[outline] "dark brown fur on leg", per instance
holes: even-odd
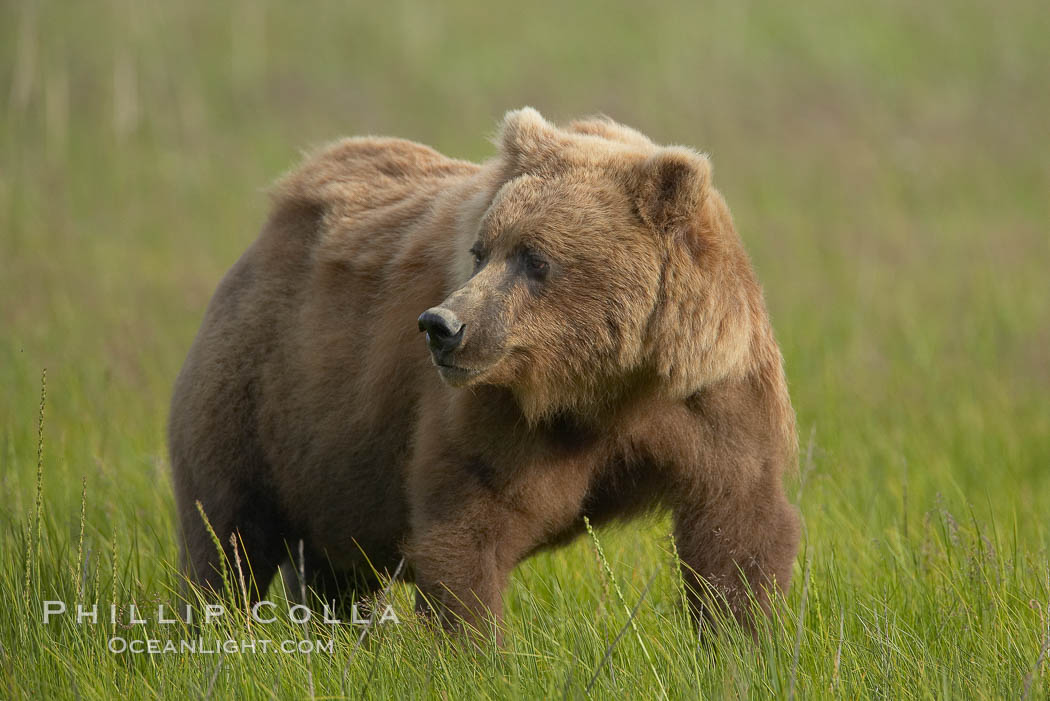
[[[692,612],[700,626],[716,617],[715,612],[728,613],[755,634],[755,613],[768,615],[776,589],[787,591],[800,537],[798,513],[786,500],[781,475],[793,466],[796,452],[793,422],[784,422],[776,404],[782,397],[774,372],[757,372],[748,378],[714,384],[691,398],[686,404],[700,429],[701,450],[697,455],[698,469],[678,471],[678,490],[673,500],[674,529]]]
[[[494,630],[497,640],[502,638],[501,629],[503,606],[502,595],[511,567],[497,560],[497,543],[489,541],[483,529],[445,528],[421,535],[410,547],[416,569],[417,610],[429,615],[434,615],[447,631],[464,627],[469,631],[487,635]]]
[[[506,485],[495,487],[482,485],[475,474],[477,468],[437,468],[431,473],[425,502],[418,503],[406,554],[413,566],[415,582],[418,588],[417,611],[434,616],[446,630],[465,628],[486,635],[494,629],[497,639],[501,638],[502,596],[510,571],[529,548],[528,527],[519,526],[519,515],[509,511],[499,498],[511,491]]]
[[[798,518],[787,505],[763,505],[756,514],[754,505],[736,502],[706,509],[698,515],[680,510],[675,513],[675,532],[690,609],[702,633],[707,634],[718,619],[728,613],[754,635],[758,630],[754,615],[758,613],[769,615],[776,591],[787,591],[798,541]],[[764,534],[760,539],[750,529],[741,527],[746,515],[761,521]]]

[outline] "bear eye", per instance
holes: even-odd
[[[549,272],[549,263],[534,252],[526,252],[524,258],[526,273],[532,278],[540,281],[545,280]]]
[[[468,252],[472,255],[475,272],[479,269],[484,259],[484,255],[479,245],[476,244],[470,248]]]

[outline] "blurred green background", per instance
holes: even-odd
[[[891,2],[864,4],[833,2],[516,3],[504,7],[477,2],[304,3],[2,0],[0,15],[0,515],[12,533],[27,522],[34,500],[40,372],[47,367],[44,496],[59,531],[78,528],[82,477],[87,478],[89,537],[120,537],[149,557],[172,560],[175,551],[163,429],[173,380],[218,279],[255,237],[267,211],[264,189],[307,149],[344,134],[387,134],[418,140],[459,158],[482,159],[494,153],[489,140],[503,111],[529,104],[556,122],[602,111],[658,140],[707,151],[766,291],[799,418],[803,472],[789,484],[807,520],[807,553],[836,559],[841,586],[885,590],[877,581],[894,547],[920,552],[936,517],[968,522],[1013,533],[1014,558],[1031,566],[1024,595],[1045,596],[1050,488],[1050,13],[1044,1]],[[1040,636],[1035,624],[1017,659],[1036,658]],[[619,552],[629,562],[635,540],[624,540]],[[143,565],[140,584],[163,575]]]

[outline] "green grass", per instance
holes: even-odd
[[[30,0],[0,3],[0,553],[0,698],[572,697],[1027,698],[1050,697],[1050,529],[1050,132],[1050,45],[1045,2],[847,3],[677,2],[652,15],[638,3],[525,3],[499,10],[486,3],[279,4],[269,0],[78,3]],[[509,585],[505,649],[463,650],[413,620],[408,588],[391,589],[402,624],[378,626],[358,646],[359,629],[277,623],[249,628],[234,616],[202,632],[211,637],[332,640],[332,654],[117,655],[106,650],[110,636],[180,637],[179,627],[41,624],[45,599],[155,606],[177,587],[173,508],[163,431],[170,388],[216,282],[253,238],[266,212],[263,188],[311,146],[343,134],[384,133],[417,139],[458,157],[483,158],[499,115],[527,103],[556,121],[601,110],[663,141],[706,149],[766,289],[799,416],[802,469],[788,484],[805,517],[806,531],[793,588],[758,646],[730,632],[711,648],[698,647],[682,607],[666,519],[597,531],[605,563],[589,538],[521,565]],[[39,433],[42,369],[47,368],[47,397]]]

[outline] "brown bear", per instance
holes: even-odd
[[[259,237],[222,280],[176,384],[170,418],[170,448],[187,575],[204,587],[221,588],[220,556],[198,509],[198,501],[232,563],[231,533],[254,574],[250,597],[260,597],[282,564],[303,565],[310,582],[326,600],[370,591],[402,562],[424,611],[436,611],[447,627],[490,623],[501,616],[501,596],[511,569],[532,553],[565,543],[582,532],[586,516],[595,524],[669,506],[693,612],[699,624],[719,604],[753,629],[749,592],[768,614],[772,591],[788,586],[799,541],[799,518],[784,493],[781,476],[797,462],[795,423],[779,352],[756,279],[705,156],[684,147],[660,147],[638,132],[601,117],[557,127],[527,107],[504,116],[496,157],[480,165],[446,157],[427,147],[395,138],[353,138],[326,147],[276,184],[271,215]]]

